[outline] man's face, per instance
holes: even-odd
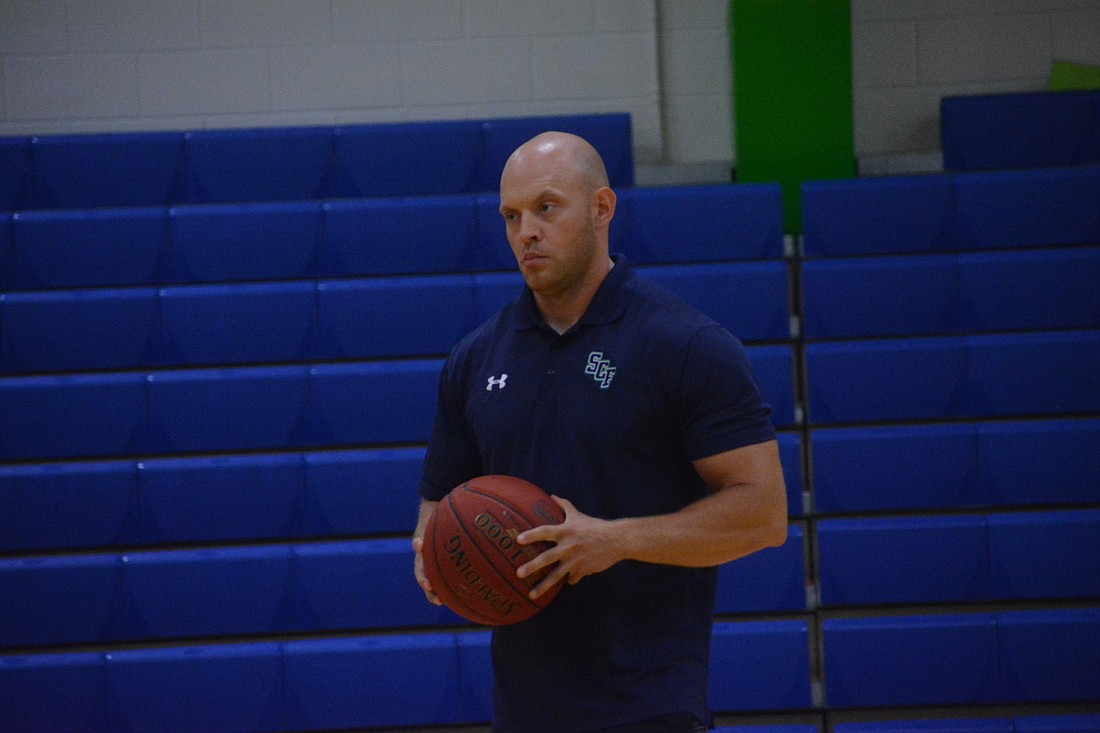
[[[546,296],[560,295],[575,289],[593,264],[598,250],[595,226],[595,196],[585,186],[568,155],[560,149],[541,150],[536,148],[531,154],[510,160],[502,174],[500,210],[505,222],[507,238],[525,281],[534,292]]]

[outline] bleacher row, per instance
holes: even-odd
[[[445,143],[444,123],[329,130],[276,131],[42,138],[0,143],[23,167],[1,181],[0,294],[0,730],[295,731],[485,723],[491,706],[487,633],[423,601],[410,576],[415,487],[434,404],[440,358],[457,338],[519,290],[492,193],[503,154],[541,128],[572,129],[593,139],[609,161],[629,160],[629,121],[613,116],[459,123],[457,132],[485,154],[492,129],[509,130],[488,163],[467,165],[462,189],[352,187],[349,181],[398,175],[354,166],[419,149],[400,173],[423,175]],[[647,275],[670,285],[741,336],[775,414],[792,520],[788,543],[721,568],[710,700],[718,714],[840,712],[928,706],[1002,705],[1006,714],[972,721],[833,722],[834,730],[1099,730],[1095,715],[1027,716],[1028,706],[1100,703],[1100,312],[1100,166],[805,184],[803,251],[783,244],[777,185],[632,189],[629,165],[621,170],[613,246]],[[133,149],[152,140],[166,149],[160,183],[130,184],[144,169]],[[300,163],[322,182],[308,190],[256,183]],[[386,141],[378,158],[346,151],[375,138]],[[105,158],[124,161],[98,185],[89,184]],[[809,733],[819,726],[772,725],[760,732]]]

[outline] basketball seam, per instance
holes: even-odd
[[[528,597],[528,590],[524,588],[518,588],[504,575],[499,572],[489,556],[484,552],[467,527],[461,522],[455,523],[470,541],[471,548],[476,549],[478,553],[492,570],[511,590],[515,591],[520,599],[528,606],[540,610],[544,607]],[[495,497],[475,490],[464,484],[464,488],[474,494],[491,499],[497,503],[509,509],[514,509]],[[449,503],[454,500],[448,496]],[[452,510],[457,520],[457,513]]]

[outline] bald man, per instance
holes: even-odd
[[[713,725],[707,705],[708,658],[718,565],[786,541],[787,521],[785,491],[770,412],[755,383],[742,345],[733,335],[665,289],[636,275],[621,256],[609,254],[609,229],[617,205],[601,158],[590,144],[575,135],[549,131],[523,144],[507,160],[500,181],[500,213],[525,286],[517,299],[461,341],[451,353],[440,376],[438,409],[420,482],[421,510],[414,538],[415,576],[430,602],[440,604],[424,574],[421,552],[424,525],[449,489],[480,474],[507,474],[526,479],[550,492],[566,513],[564,523],[532,529],[517,537],[521,544],[548,540],[554,547],[517,569],[520,578],[549,567],[549,574],[531,593],[535,598],[562,579],[567,583],[553,603],[530,620],[492,630],[495,733],[689,733]]]

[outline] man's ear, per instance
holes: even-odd
[[[611,188],[605,186],[598,189],[595,193],[595,220],[597,225],[602,226],[608,226],[615,213],[617,200],[617,196]]]

